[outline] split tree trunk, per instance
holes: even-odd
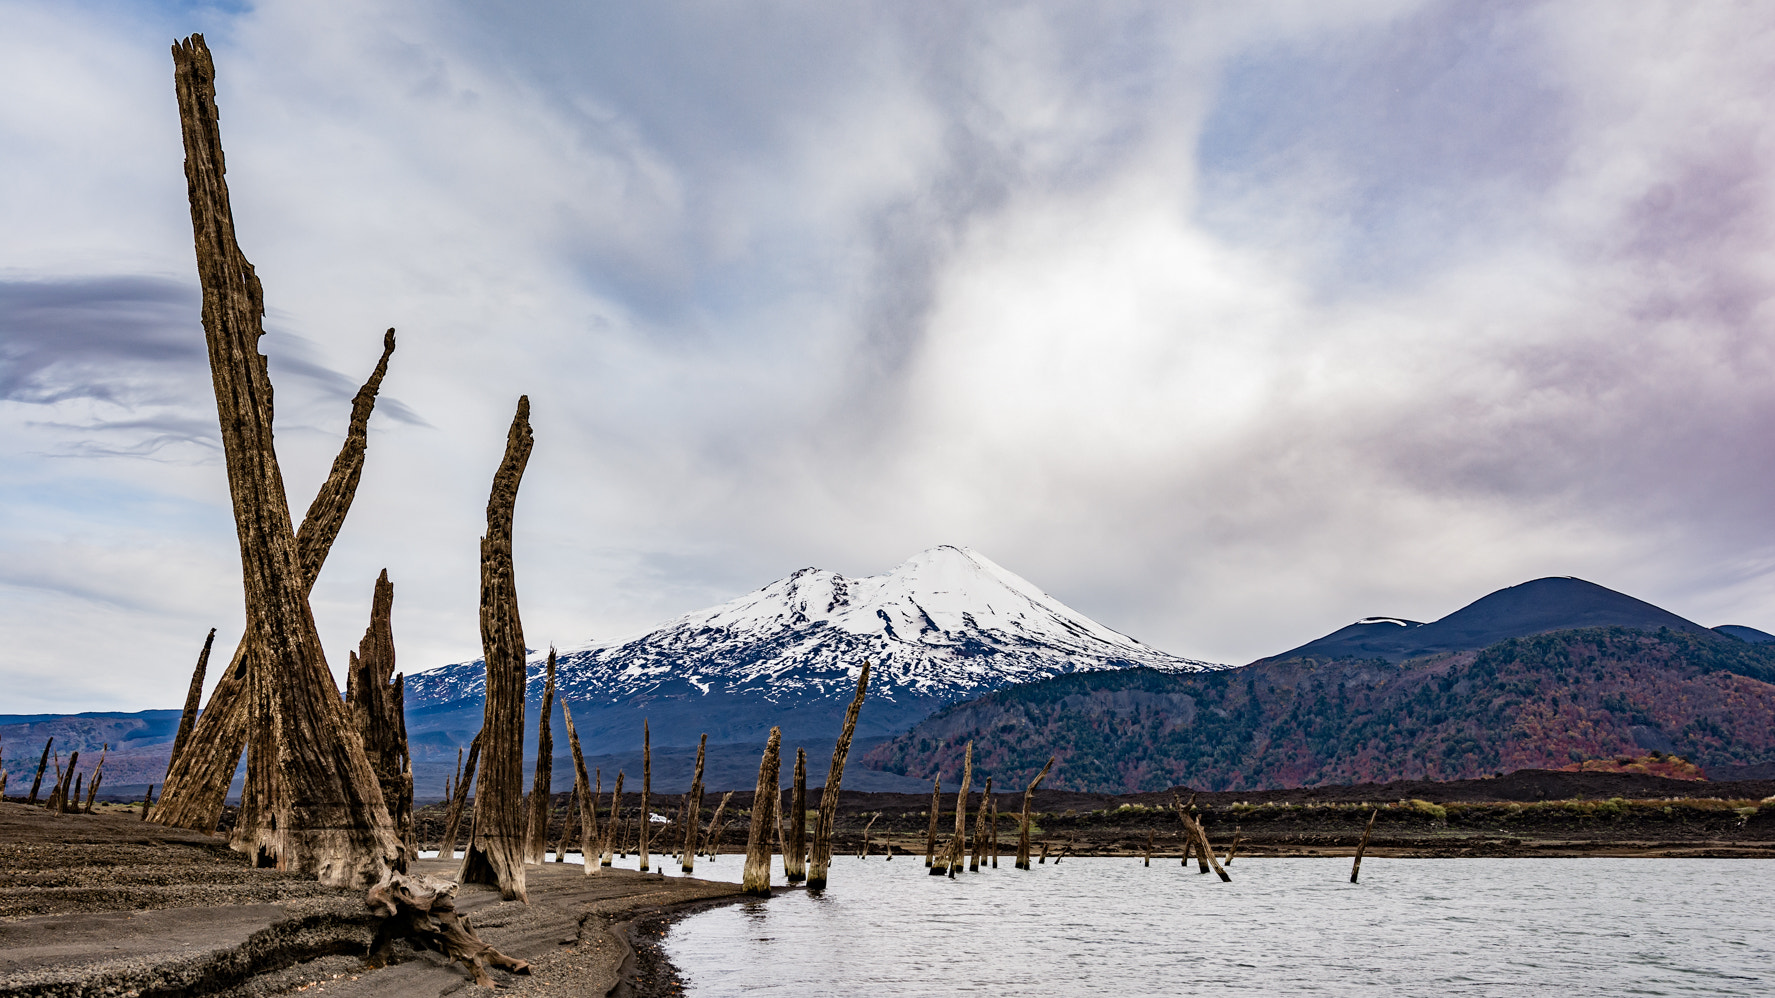
[[[711,821],[710,826],[707,855],[712,861],[718,855],[720,831],[724,814],[734,793],[730,791],[723,796]]]
[[[970,739],[965,750],[963,776],[957,799],[954,837],[950,845],[947,867],[947,876],[952,879],[960,868],[964,858],[964,851],[966,847],[968,802],[972,772],[972,753],[973,743]]]
[[[973,843],[969,856],[969,872],[978,872],[985,847],[985,828],[992,790],[992,778],[988,776],[980,804],[977,810]]]
[[[201,696],[216,629],[211,627],[196,664],[169,759],[168,772],[170,772],[188,741],[199,711]]]
[[[416,852],[411,764],[404,723],[404,677],[395,675],[395,652],[392,630],[393,587],[384,568],[373,588],[371,620],[355,654],[350,652],[346,699],[348,711],[376,777],[397,833],[412,855]]]
[[[1030,870],[1031,849],[1029,829],[1031,818],[1031,805],[1033,793],[1048,773],[1055,759],[1051,757],[1029,785],[1024,795],[1020,822],[1018,850],[1015,869]]]
[[[537,740],[537,749],[527,830],[525,862],[539,864],[544,861],[547,847],[547,828],[552,808],[552,718],[555,687],[556,651],[551,645],[545,667],[545,686]]]
[[[640,826],[638,830],[638,872],[649,872],[650,860],[648,851],[650,831],[650,732],[648,720],[644,717],[643,772],[643,784],[640,806]]]
[[[778,796],[780,767],[780,728],[772,727],[761,761],[756,789],[752,803],[750,826],[745,863],[742,876],[742,890],[748,894],[769,897],[774,816]]]
[[[927,833],[925,856],[925,865],[928,870],[933,867],[935,860],[940,810],[940,775],[933,778],[932,794]]]
[[[580,843],[585,874],[589,876],[598,868],[599,857],[594,853],[594,848],[599,842],[596,813],[596,798],[602,787],[594,788],[587,775],[580,743],[568,703],[563,696],[561,706],[574,765],[575,790],[579,800],[581,827],[581,838]]]
[[[621,847],[622,843],[616,839],[621,830],[620,815],[622,789],[626,774],[619,770],[613,791],[611,809],[604,830],[603,846],[600,852],[599,863],[600,873],[604,867],[611,867],[614,862],[614,850]]]
[[[691,788],[685,810],[685,836],[680,863],[682,874],[694,873],[694,859],[699,840],[701,803],[704,791],[703,777],[707,736],[705,732],[700,739]]]
[[[482,734],[478,732],[469,745],[466,765],[456,782],[453,796],[447,812],[445,837],[440,849],[440,859],[453,860],[460,831],[460,822],[465,810],[469,787],[474,785],[482,742]]]
[[[521,396],[509,432],[504,456],[494,476],[487,508],[487,534],[481,540],[482,569],[480,623],[486,669],[486,694],[483,731],[486,759],[476,788],[474,826],[458,879],[461,883],[495,884],[505,899],[527,899],[523,852],[525,827],[521,810],[522,760],[526,686],[525,645],[516,592],[512,556],[512,523],[516,496],[533,443],[527,396]]]
[[[810,867],[806,886],[811,889],[823,889],[827,883],[831,851],[831,840],[841,789],[844,766],[862,704],[866,694],[871,666],[866,659],[860,670],[856,692],[848,708],[841,734],[835,747],[831,766],[823,792],[810,852]]]
[[[1358,883],[1360,865],[1372,832],[1375,821],[1378,816],[1378,809],[1371,811],[1371,816],[1366,825],[1364,833],[1356,851],[1353,862],[1350,880],[1352,884]]]
[[[798,747],[794,778],[791,818],[787,845],[784,860],[787,882],[791,884],[800,883],[806,880],[807,837],[806,818],[806,751]]]
[[[1223,882],[1230,882],[1230,876],[1221,865],[1210,844],[1205,831],[1199,823],[1187,812],[1183,803],[1174,792],[1173,797],[1176,810],[1188,834],[1192,836],[1196,844],[1198,857],[1208,864]]]

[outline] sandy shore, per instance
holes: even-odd
[[[325,888],[306,877],[250,868],[222,839],[143,823],[134,814],[60,815],[14,803],[0,803],[0,996],[336,994],[340,995],[429,996],[476,993],[466,972],[433,954],[397,944],[392,965],[369,971],[364,964],[379,925],[364,906],[362,892]],[[488,888],[465,887],[456,903],[486,942],[533,965],[530,977],[493,972],[512,993],[578,996],[632,993],[660,971],[644,945],[638,957],[631,934],[686,906],[740,898],[735,884],[614,871],[587,878],[576,864],[547,864],[528,868],[530,903],[504,902]],[[431,859],[418,863],[419,872],[452,875],[455,864]]]

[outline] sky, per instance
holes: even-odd
[[[625,634],[754,589],[805,566],[874,575],[935,544],[969,545],[1104,624],[1178,655],[1237,664],[1286,649],[1370,614],[1433,620],[1495,589],[1548,575],[1578,575],[1705,623],[1775,627],[1775,6],[1725,2],[890,2],[16,2],[0,2],[0,713],[178,707],[206,630],[231,649],[243,626],[240,567],[203,344],[169,45],[195,30],[209,40],[238,234],[264,285],[279,457],[298,514],[322,481],[387,326],[399,330],[357,498],[311,600],[335,672],[362,635],[377,571],[390,571],[399,668],[411,671],[478,657],[478,548],[488,487],[519,395],[530,396],[536,445],[517,502],[514,561],[528,644],[573,644]]]

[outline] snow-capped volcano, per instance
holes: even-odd
[[[772,725],[783,726],[785,738],[833,739],[865,658],[876,667],[857,733],[863,737],[901,732],[940,707],[1002,687],[1071,672],[1143,666],[1176,672],[1219,668],[1154,649],[1079,614],[976,551],[942,545],[916,555],[887,574],[854,579],[811,567],[726,603],[680,617],[641,635],[569,649],[558,654],[557,690],[572,708],[587,751],[623,751],[638,746],[642,716],[649,717],[655,745],[691,744],[705,731],[711,743],[761,741]],[[478,724],[486,671],[478,660],[407,677],[409,727],[429,728],[424,715],[472,706],[460,725],[470,737]],[[540,699],[541,654],[531,664],[531,698]]]

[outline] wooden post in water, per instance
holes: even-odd
[[[620,811],[622,790],[625,774],[619,770],[611,799],[611,808],[604,829],[604,837],[599,859],[600,872],[604,867],[612,867],[614,860],[614,850],[620,848],[622,843],[616,839],[620,828]]]
[[[1224,882],[1230,882],[1230,876],[1221,865],[1210,845],[1204,829],[1187,811],[1183,802],[1174,791],[1173,796],[1176,811],[1187,832],[1195,839],[1199,857],[1203,859]]]
[[[871,666],[866,659],[860,670],[856,692],[847,710],[844,724],[835,747],[831,765],[823,792],[811,848],[807,887],[811,889],[823,889],[827,883],[831,852],[831,842],[842,783],[843,771],[859,714],[866,694]]]
[[[1042,864],[1046,863],[1049,851],[1049,840],[1043,839],[1040,857],[1037,863]]]
[[[188,693],[169,759],[168,769],[169,773],[188,741],[199,711],[204,680],[216,630],[211,628],[201,651],[188,689]]]
[[[872,815],[863,832],[862,843],[859,853],[859,859],[866,858],[868,854],[869,842],[869,836],[875,821],[879,819],[881,813],[877,812]]]
[[[806,751],[798,746],[795,770],[791,817],[787,847],[784,859],[787,883],[802,883],[806,878],[807,840],[806,813]]]
[[[1194,848],[1194,838],[1186,833],[1184,837],[1185,841],[1185,848],[1181,859],[1180,866],[1187,867]]]
[[[973,841],[969,856],[969,872],[978,872],[985,849],[986,829],[986,821],[991,801],[992,785],[992,777],[988,776],[977,813]]]
[[[526,863],[539,864],[544,861],[547,847],[547,829],[552,809],[552,719],[555,688],[556,650],[551,645],[546,662],[544,695],[541,708],[526,838],[524,859]]]
[[[1048,773],[1055,759],[1052,755],[1028,787],[1024,795],[1020,822],[1018,851],[1015,865],[1016,869],[1031,870],[1031,847],[1029,831],[1031,819],[1031,805],[1033,793]]]
[[[951,842],[947,864],[947,876],[952,879],[960,868],[964,859],[964,851],[966,847],[968,802],[972,771],[972,753],[973,743],[971,739],[967,744],[964,756],[964,771],[957,799],[954,838]]]
[[[53,742],[53,736],[50,736],[46,741],[27,802],[30,805],[36,805],[46,767],[49,761],[50,753]]]
[[[1155,833],[1150,829],[1143,860],[1143,866],[1147,867],[1151,867],[1151,860],[1154,849],[1154,843]]]
[[[447,811],[444,839],[440,849],[440,859],[450,860],[455,858],[456,845],[459,837],[461,821],[465,811],[469,788],[474,785],[482,741],[482,733],[478,732],[469,746],[465,768],[456,783],[453,797]]]
[[[999,857],[998,812],[996,798],[993,798],[991,806],[990,823],[990,834],[991,868],[997,870]]]
[[[932,794],[927,833],[925,855],[925,865],[927,869],[932,868],[934,864],[936,849],[940,809],[940,775],[933,777]]]
[[[742,878],[742,889],[745,893],[768,897],[770,890],[772,832],[780,781],[780,728],[772,727],[761,762],[755,793],[752,802],[750,829]]]
[[[685,814],[685,837],[680,864],[682,873],[688,875],[694,872],[694,859],[699,840],[701,803],[704,792],[703,777],[707,734],[703,733],[700,738],[693,779]]]
[[[1370,838],[1375,821],[1378,816],[1378,808],[1372,811],[1354,857],[1350,879],[1351,884],[1358,883],[1359,871],[1363,855]]]
[[[1225,858],[1222,862],[1223,866],[1228,865],[1232,862],[1242,837],[1236,829],[1234,837],[1230,844]]]

